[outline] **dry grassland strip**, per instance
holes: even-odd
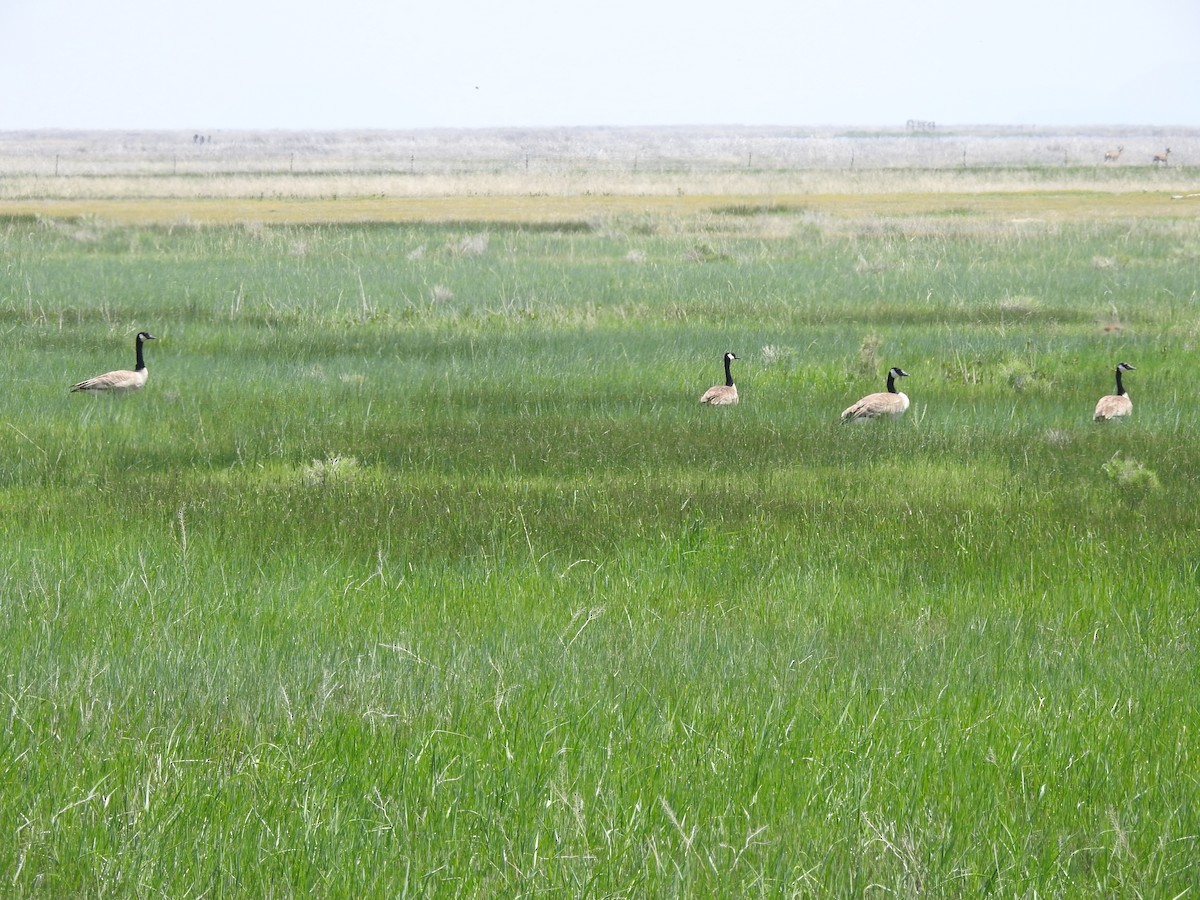
[[[641,214],[687,217],[728,210],[786,215],[807,212],[845,218],[956,215],[1000,218],[1041,217],[1056,221],[1190,217],[1197,214],[1197,198],[1177,199],[1163,192],[1018,191],[989,193],[914,193],[746,195],[708,194],[665,196],[617,195],[532,196],[524,195],[446,196],[419,198],[351,197],[317,199],[283,198],[170,198],[34,199],[0,201],[0,218],[94,219],[121,225],[166,225],[415,223],[466,222],[508,224],[571,222]]]

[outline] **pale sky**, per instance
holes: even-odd
[[[913,117],[947,124],[1200,126],[1200,0],[1011,0],[1005,3],[937,0],[610,0],[586,3],[569,0],[324,0],[0,0],[0,130],[43,128],[179,129],[187,130],[688,125],[897,125]]]

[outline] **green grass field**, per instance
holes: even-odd
[[[1199,224],[1165,200],[1161,214],[1103,199],[1027,193],[982,200],[741,203],[667,211],[653,205],[505,223],[500,213],[452,223],[155,225],[14,215],[0,224],[4,399],[0,399],[0,715],[0,893],[13,897],[790,896],[1192,897],[1200,880],[1200,757],[1197,634],[1200,589]],[[903,365],[912,408],[899,422],[841,426],[840,410],[882,384],[888,365]],[[128,398],[67,394],[73,381],[133,362],[133,334],[150,329],[148,388]],[[1129,422],[1094,424],[1090,413],[1123,359],[1135,410]],[[739,407],[700,408],[728,348],[738,352]]]

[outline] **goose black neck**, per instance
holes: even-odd
[[[143,341],[139,338],[136,342],[136,362],[135,371],[139,371],[146,368],[143,355]]]
[[[895,375],[889,371],[887,379],[887,391],[890,393],[897,393],[895,386]]]
[[[1125,390],[1123,386],[1121,369],[1118,367],[1116,370],[1116,390],[1117,396],[1124,396]]]
[[[731,372],[731,359],[726,355],[724,362],[726,381],[725,380],[726,386],[733,386],[734,383]]]

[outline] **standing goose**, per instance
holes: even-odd
[[[741,359],[732,352],[724,353],[725,385],[717,385],[710,388],[701,396],[699,403],[713,405],[733,405],[738,403],[739,395],[730,370],[731,361]]]
[[[136,366],[134,370],[115,370],[86,380],[76,384],[71,388],[71,392],[80,391],[107,391],[117,393],[124,393],[140,389],[147,383],[148,373],[143,356],[143,345],[145,341],[157,339],[152,335],[144,331],[136,336]]]
[[[908,377],[908,373],[897,367],[893,367],[888,371],[886,392],[880,392],[867,395],[845,410],[841,415],[841,421],[847,422],[876,419],[883,417],[899,418],[910,406],[909,398],[902,392],[897,391],[894,380],[898,377]]]
[[[1128,363],[1122,362],[1117,365],[1115,370],[1116,386],[1116,394],[1103,396],[1098,402],[1094,414],[1094,421],[1108,420],[1128,416],[1132,411],[1132,402],[1122,383],[1122,371],[1132,371],[1136,368]]]

